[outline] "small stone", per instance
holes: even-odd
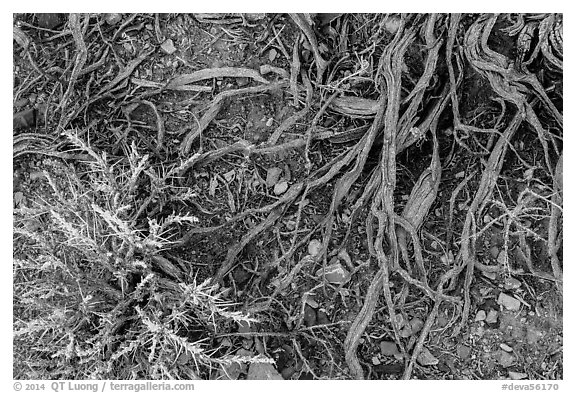
[[[266,179],[266,183],[267,187],[271,187],[275,185],[278,181],[279,180],[282,173],[282,169],[278,167],[272,167],[267,170]]]
[[[384,24],[384,28],[391,34],[396,34],[401,24],[401,19],[392,15],[385,20]]]
[[[53,13],[37,13],[36,15],[38,23],[38,26],[43,28],[50,29],[54,29],[60,25],[63,21],[65,14]]]
[[[251,332],[251,328],[249,322],[243,320],[238,322],[239,327],[238,328],[238,333],[247,333]]]
[[[423,366],[428,366],[437,365],[440,361],[435,357],[432,354],[427,348],[424,348],[418,356],[417,359],[418,363]]]
[[[304,309],[304,313],[303,320],[306,326],[308,327],[315,326],[317,322],[317,320],[316,311],[311,307],[307,305],[305,305]]]
[[[274,122],[274,117],[273,119],[272,117],[268,119],[265,124],[267,127],[271,127],[272,126]]]
[[[223,370],[221,370],[219,379],[222,380],[237,380],[243,370],[241,364],[237,363],[238,362],[234,362],[228,365],[223,365]]]
[[[384,341],[380,342],[380,350],[382,355],[387,356],[393,356],[401,354],[397,347],[395,342],[389,341]]]
[[[501,292],[498,298],[497,303],[501,305],[506,309],[510,311],[517,311],[520,309],[520,305],[521,305],[520,301],[513,297],[508,295],[503,292]]]
[[[29,176],[30,181],[34,181],[37,180],[42,179],[46,176],[45,175],[43,171],[33,171],[35,172],[31,172]]]
[[[243,14],[245,19],[249,22],[254,22],[259,21],[265,18],[267,14],[263,13],[246,13],[244,14]]]
[[[20,109],[24,107],[29,103],[29,99],[27,98],[21,98],[13,103],[14,107],[15,107],[18,109]]]
[[[320,306],[319,305],[313,298],[307,297],[305,303],[311,307],[316,309]]]
[[[498,254],[497,261],[500,265],[506,266],[508,259],[507,253],[503,250]]]
[[[488,214],[486,214],[483,218],[483,222],[486,224],[490,223],[492,221],[492,217]]]
[[[330,323],[330,321],[326,312],[322,309],[321,309],[317,311],[317,321],[318,325],[326,325]]]
[[[346,283],[349,279],[350,275],[339,262],[336,262],[318,270],[316,273],[317,276],[323,276],[325,280],[332,284],[339,285]]]
[[[224,179],[229,183],[233,180],[236,174],[235,170],[233,169],[223,174]]]
[[[276,370],[272,364],[266,363],[252,363],[249,367],[247,378],[247,380],[283,380],[282,375]]]
[[[119,23],[122,19],[122,14],[118,13],[105,13],[104,15],[104,19],[107,24],[111,25],[115,25]]]
[[[248,85],[251,81],[251,79],[246,77],[238,77],[237,79],[236,77],[236,82],[239,87],[243,87]]]
[[[521,286],[521,282],[518,280],[512,277],[506,277],[504,281],[504,288],[507,290],[512,290],[517,289]]]
[[[516,360],[514,355],[504,351],[499,351],[500,355],[499,364],[505,368],[507,368],[513,365],[515,361]]]
[[[495,272],[483,271],[482,272],[483,275],[491,280],[495,280],[497,276]]]
[[[15,207],[19,207],[21,204],[24,198],[23,193],[19,191],[15,193],[14,192],[13,198],[14,198],[13,202]]]
[[[308,254],[314,257],[315,256],[319,255],[322,250],[322,243],[318,240],[316,239],[312,239],[308,245]]]
[[[513,348],[504,343],[502,343],[499,345],[501,349],[505,351],[510,353],[511,352],[513,351]]]
[[[277,52],[273,47],[268,53],[268,57],[270,62],[273,62],[277,56]]]
[[[288,182],[284,181],[277,183],[274,186],[274,194],[276,195],[280,195],[287,191],[288,187]]]
[[[170,55],[177,51],[176,50],[176,49],[172,40],[173,39],[168,39],[161,44],[161,48],[166,54]]]
[[[481,311],[478,311],[475,318],[475,322],[483,321],[487,319],[486,318],[487,316],[485,311],[483,310],[479,310]]]
[[[471,348],[465,345],[459,344],[456,349],[456,351],[460,359],[464,360],[469,358],[471,353]]]
[[[424,326],[424,321],[421,319],[417,317],[414,318],[410,320],[410,325],[412,330],[412,334],[415,334],[419,332]]]
[[[294,367],[289,366],[289,367],[284,368],[281,373],[282,378],[286,380],[290,379],[294,374],[296,371]]]
[[[432,249],[433,248],[435,250],[437,250],[439,246],[437,241],[433,240],[435,241],[432,241],[430,245]]]
[[[512,371],[509,371],[508,373],[510,378],[513,380],[520,380],[525,379],[529,376],[525,373],[516,372]]]
[[[496,259],[498,256],[500,252],[500,251],[499,247],[495,246],[492,246],[490,249],[490,254],[492,258]]]
[[[377,356],[373,356],[371,359],[373,365],[380,365],[381,363]]]
[[[497,323],[498,319],[498,313],[496,310],[490,309],[486,317],[486,319],[485,321],[490,324],[494,324]]]

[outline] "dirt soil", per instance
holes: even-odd
[[[283,14],[118,14],[82,15],[74,22],[68,14],[22,14],[14,16],[14,183],[15,228],[39,234],[52,228],[44,214],[21,221],[22,210],[56,198],[46,175],[72,170],[82,182],[88,177],[87,155],[60,135],[65,130],[74,130],[81,139],[118,168],[128,162],[132,145],[148,157],[155,174],[167,175],[157,190],[153,180],[138,183],[130,209],[142,208],[130,225],[145,235],[151,219],[161,223],[175,215],[196,217],[194,222],[181,223],[162,234],[167,242],[156,253],[170,263],[129,273],[129,286],[120,292],[137,291],[148,272],[176,284],[212,280],[231,309],[252,316],[258,323],[214,322],[178,335],[206,346],[210,356],[237,356],[237,361],[213,364],[195,376],[206,379],[255,379],[257,362],[244,360],[258,356],[274,360],[268,379],[517,379],[558,380],[563,378],[562,254],[561,185],[562,126],[553,111],[562,112],[562,72],[547,57],[563,58],[549,41],[518,48],[525,26],[534,25],[536,33],[562,20],[559,15],[503,15],[493,21],[490,15],[464,15],[457,21],[444,14],[431,23],[427,14],[409,16],[404,25],[399,15]],[[15,321],[32,320],[22,292],[28,278],[15,262]],[[35,258],[31,247],[15,232],[14,259]],[[467,53],[477,28],[479,41],[485,40],[493,55]],[[15,377],[43,376],[41,362],[25,371],[15,358]],[[438,60],[430,60],[436,44],[426,42],[428,23],[438,40]],[[146,354],[133,378],[156,378],[159,374],[147,374]],[[90,315],[92,323],[119,304],[109,298],[106,307]],[[440,180],[426,189],[426,171],[442,174]],[[414,228],[415,239],[401,222],[401,216]],[[178,378],[168,365],[162,378]],[[98,336],[86,327],[85,342]],[[518,108],[528,114],[515,125]],[[447,47],[453,45],[454,56],[447,63]],[[422,209],[413,216],[407,215],[408,206]],[[320,77],[319,57],[328,62]],[[389,143],[389,132],[396,132],[393,149]],[[117,332],[131,332],[130,321]],[[374,143],[366,140],[374,127]],[[397,118],[386,111],[397,107]],[[450,83],[458,100],[452,102]]]

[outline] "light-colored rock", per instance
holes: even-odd
[[[346,283],[349,279],[350,275],[346,269],[339,263],[341,262],[336,262],[318,270],[316,273],[317,276],[323,276],[328,282],[333,284],[338,285]]]
[[[483,310],[479,310],[476,315],[475,320],[477,322],[486,320],[487,315],[485,311]]]
[[[176,53],[176,47],[175,47],[173,42],[172,39],[168,39],[161,44],[161,48],[165,53],[169,55],[174,53],[175,51]]]
[[[104,20],[110,25],[115,25],[121,21],[122,19],[122,14],[118,13],[107,13],[105,14],[104,15]]]
[[[492,324],[497,323],[498,319],[498,313],[496,310],[490,309],[490,311],[489,311],[485,321],[488,323]]]
[[[247,378],[247,380],[283,380],[281,375],[275,368],[272,364],[266,363],[252,363],[249,368]]]
[[[417,360],[420,365],[425,366],[430,366],[435,365],[439,363],[439,360],[435,357],[432,354],[427,348],[423,348],[420,354],[418,355]]]
[[[274,61],[277,56],[277,52],[273,47],[268,53],[268,57],[270,62]]]
[[[504,343],[502,343],[499,345],[501,349],[505,351],[510,353],[511,352],[513,351],[513,348]]]
[[[276,195],[280,195],[287,191],[288,187],[288,182],[284,181],[283,181],[276,183],[274,186],[274,194]]]
[[[504,351],[500,351],[499,354],[499,364],[503,366],[505,368],[509,367],[513,365],[516,359],[514,355]]]
[[[513,380],[520,380],[525,379],[529,376],[525,373],[516,372],[512,371],[509,371],[508,373],[510,378]]]
[[[309,242],[308,247],[308,254],[314,257],[320,254],[322,250],[322,244],[319,240],[315,239],[313,239]]]
[[[518,288],[521,286],[521,282],[518,280],[512,277],[506,277],[504,281],[504,288],[507,290],[513,290]]]
[[[511,296],[508,295],[503,292],[501,292],[498,298],[497,303],[501,305],[506,309],[510,311],[517,311],[520,309],[520,305],[521,305],[520,301]]]
[[[278,167],[272,167],[267,170],[266,179],[266,183],[267,187],[271,187],[275,185],[279,180],[282,173],[282,169]]]

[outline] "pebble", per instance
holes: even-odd
[[[312,256],[316,256],[319,255],[322,250],[322,244],[318,239],[314,239],[309,242],[308,247],[308,254]]]
[[[492,324],[497,323],[498,319],[498,313],[496,310],[490,309],[487,316],[485,321],[488,323]]]
[[[266,179],[266,183],[267,187],[271,187],[275,185],[278,181],[279,180],[282,173],[282,169],[278,167],[272,167],[267,170]]]
[[[507,290],[513,290],[518,288],[521,286],[521,282],[518,280],[512,277],[507,277],[504,281],[504,288]]]
[[[380,365],[381,363],[377,356],[373,356],[371,359],[373,365]]]
[[[307,297],[305,303],[306,301],[306,304],[313,308],[317,309],[319,306],[319,305],[313,298],[309,297]]]
[[[496,273],[494,272],[483,271],[482,273],[483,275],[491,280],[495,280],[496,278]]]
[[[271,127],[272,126],[274,122],[274,117],[273,119],[272,117],[268,119],[265,124],[267,127]]]
[[[247,378],[247,380],[283,380],[282,375],[276,370],[272,364],[266,363],[252,363],[249,367]]]
[[[397,347],[395,342],[389,341],[384,341],[380,342],[380,350],[382,355],[387,356],[393,356],[401,354]]]
[[[336,262],[318,270],[316,273],[316,276],[323,276],[328,282],[333,284],[338,285],[346,283],[349,279],[350,275],[346,269],[339,263],[341,262]]]
[[[169,55],[174,53],[176,50],[176,49],[172,40],[173,39],[168,39],[161,44],[161,48],[165,53]]]
[[[512,366],[516,360],[514,355],[506,352],[504,351],[500,351],[500,355],[499,364],[505,368]]]
[[[13,194],[14,201],[14,205],[15,207],[19,207],[21,204],[24,198],[23,193],[19,191]]]
[[[276,195],[280,195],[287,191],[288,187],[288,182],[284,181],[277,183],[274,186],[274,194]]]
[[[518,380],[525,379],[529,376],[525,373],[516,372],[512,371],[509,371],[508,373],[510,378],[513,380]]]
[[[497,258],[500,252],[500,251],[499,247],[495,246],[492,246],[490,249],[490,255],[495,259]]]
[[[456,349],[456,351],[460,359],[464,360],[469,358],[471,353],[471,348],[465,345],[459,344]]]
[[[520,305],[521,305],[520,301],[511,296],[508,295],[503,292],[501,292],[498,298],[497,303],[501,305],[506,309],[510,311],[517,311],[520,309]]]
[[[307,327],[315,326],[317,322],[317,320],[316,311],[311,307],[307,305],[305,305],[303,318],[304,322]]]
[[[251,79],[250,78],[242,77],[238,77],[240,78],[236,78],[236,82],[239,87],[243,87],[248,85],[251,81]]]
[[[20,109],[24,107],[29,103],[29,99],[27,98],[22,98],[16,101],[15,101],[13,105],[18,109]]]
[[[504,343],[502,343],[499,345],[501,349],[507,352],[512,352],[513,350],[513,348]]]
[[[507,262],[508,257],[506,251],[502,250],[498,255],[497,260],[497,262],[501,265],[505,266]]]
[[[428,366],[435,365],[439,363],[439,360],[435,357],[432,354],[427,348],[424,348],[418,356],[417,359],[418,363],[423,366]]]
[[[326,312],[322,309],[321,309],[317,311],[317,323],[320,325],[325,325],[330,323],[330,321]]]
[[[476,322],[483,321],[485,320],[487,316],[485,311],[483,310],[481,310],[477,312],[475,319]]]
[[[268,53],[268,57],[270,62],[274,61],[277,56],[277,52],[273,47]]]
[[[286,380],[290,379],[294,374],[296,371],[294,367],[289,366],[289,367],[284,368],[281,373],[282,378]]]
[[[247,333],[251,332],[251,328],[249,322],[245,321],[239,321],[238,324],[239,325],[238,329],[238,333]]]
[[[108,13],[104,14],[104,19],[107,24],[111,25],[115,25],[121,21],[122,19],[122,14],[118,13]]]
[[[424,325],[424,322],[419,318],[416,317],[412,319],[411,318],[410,322],[403,327],[400,332],[400,336],[404,338],[406,338],[413,335],[417,333],[421,330]]]

